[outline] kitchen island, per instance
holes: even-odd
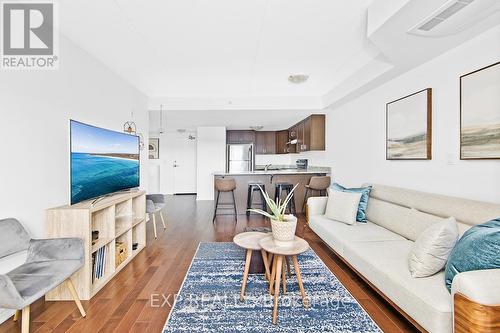
[[[248,189],[248,183],[257,182],[264,184],[267,192],[274,200],[275,188],[275,184],[281,182],[288,182],[294,184],[299,184],[294,194],[297,213],[301,213],[305,192],[305,187],[309,182],[310,178],[314,176],[321,176],[330,175],[332,169],[323,167],[310,167],[306,169],[285,168],[264,170],[247,171],[243,172],[218,172],[214,174],[215,179],[229,177],[234,178],[237,186],[234,192],[236,201],[236,205],[238,214],[246,214],[246,210]],[[254,192],[253,201],[253,208],[261,208],[260,201],[260,197]],[[230,193],[221,193],[220,202],[231,202],[232,200]],[[214,200],[217,193],[214,190]]]

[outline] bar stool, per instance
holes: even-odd
[[[286,182],[279,182],[275,184],[275,202],[277,203],[281,200],[282,196],[282,192],[285,192],[285,197],[293,190],[294,186],[293,184]],[[296,211],[294,193],[292,193],[292,197],[287,206],[289,213],[296,215]]]
[[[256,191],[259,193],[261,201],[262,209],[263,211],[267,211],[266,206],[266,202],[263,194],[262,191],[265,191],[265,185],[261,183],[255,182],[248,184],[247,202],[247,206],[246,215],[249,217],[250,213],[249,209],[251,209],[253,205],[253,192]]]
[[[309,194],[313,195],[315,191],[319,191],[319,196],[324,196],[328,195],[327,190],[330,186],[331,182],[331,177],[329,176],[315,176],[311,177],[308,185],[305,185],[305,192],[303,204],[302,209],[303,212],[309,196]]]
[[[237,212],[234,191],[236,188],[236,183],[234,178],[219,178],[215,180],[215,190],[217,190],[217,194],[213,218],[214,223],[217,215],[233,215],[233,214],[217,214],[217,209],[218,211],[219,206],[224,206],[220,209],[231,209],[231,206],[234,210],[234,215],[236,220],[237,222]],[[232,203],[219,203],[220,192],[232,192]]]

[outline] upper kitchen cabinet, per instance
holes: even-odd
[[[276,132],[272,131],[256,131],[255,134],[255,154],[276,154]]]
[[[321,114],[315,114],[317,115],[312,115],[302,121],[298,124],[293,127],[296,131],[297,135],[297,139],[296,150],[298,152],[315,150],[318,151],[325,150],[325,115]]]
[[[284,154],[289,153],[289,146],[287,143],[289,140],[289,134],[288,130],[284,130],[280,131],[276,131],[276,153],[279,154]]]
[[[228,130],[226,133],[226,140],[228,144],[249,143],[255,143],[256,138],[255,133],[254,131],[250,130]]]

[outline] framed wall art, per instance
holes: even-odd
[[[149,140],[148,151],[149,159],[159,159],[159,138],[150,138]]]
[[[432,159],[432,89],[428,88],[390,102],[386,104],[386,160],[428,160]]]
[[[488,66],[464,75],[460,77],[460,157],[462,160],[477,159],[500,159],[500,62]]]

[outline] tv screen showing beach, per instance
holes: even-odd
[[[140,166],[139,155],[139,137],[96,127],[70,120],[71,138],[71,204],[98,197],[111,193],[139,186],[139,170]]]

